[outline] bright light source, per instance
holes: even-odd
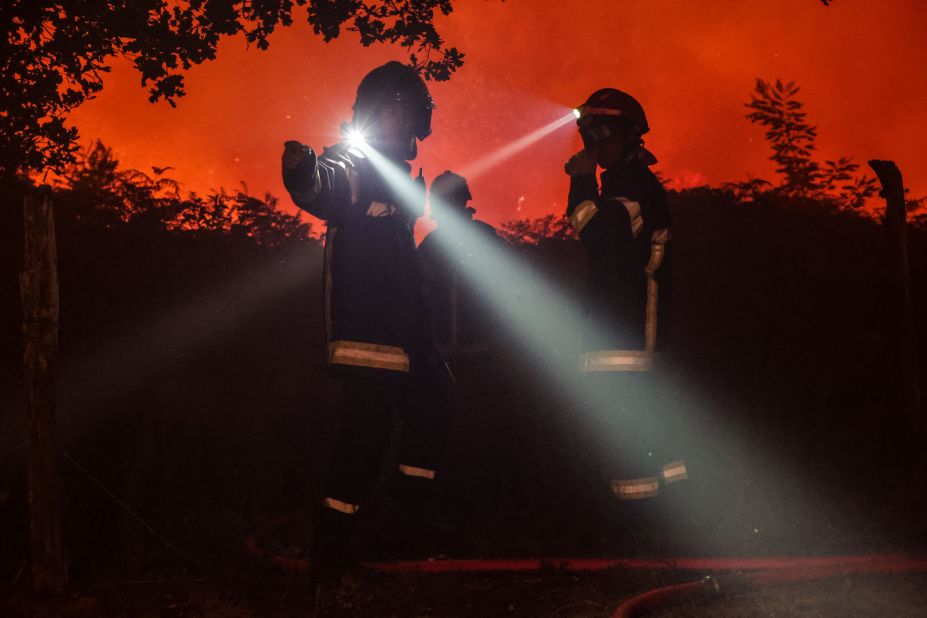
[[[581,115],[581,113],[579,109],[578,108],[574,108],[572,111],[573,116],[577,119],[579,119]]]
[[[364,135],[361,131],[352,128],[348,130],[346,137],[350,146],[355,147],[360,147],[366,145],[366,140]]]

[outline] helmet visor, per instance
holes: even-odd
[[[603,117],[587,116],[577,121],[579,128],[579,132],[585,148],[601,146],[609,141],[617,135],[617,131],[615,130],[614,123]]]

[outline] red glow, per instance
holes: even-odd
[[[465,67],[449,82],[431,87],[437,104],[433,135],[423,144],[418,162],[429,180],[446,169],[459,169],[567,112],[600,86],[614,86],[631,92],[644,104],[653,128],[646,143],[661,161],[656,168],[675,187],[746,179],[747,175],[775,178],[761,130],[744,120],[744,104],[757,77],[798,81],[811,121],[819,127],[819,151],[822,159],[848,155],[863,164],[869,158],[895,158],[915,196],[927,193],[927,173],[921,163],[927,136],[927,37],[927,8],[921,0],[892,0],[878,3],[840,0],[827,9],[815,0],[752,1],[732,0],[621,0],[605,4],[578,0],[490,0],[457,3],[457,10],[440,24],[447,41],[467,52]],[[245,182],[252,193],[285,196],[279,173],[279,156],[285,139],[298,139],[317,147],[337,141],[337,124],[348,117],[356,85],[367,70],[387,60],[405,57],[396,47],[362,48],[350,33],[326,46],[297,18],[297,26],[277,32],[268,51],[246,50],[242,38],[224,41],[217,61],[190,70],[186,96],[177,109],[149,103],[137,75],[127,64],[117,64],[100,98],[83,106],[73,117],[85,140],[101,138],[127,167],[174,166],[172,173],[188,189],[201,192]],[[580,143],[569,125],[474,180],[472,187],[477,216],[493,223],[563,210],[566,186],[561,164]]]

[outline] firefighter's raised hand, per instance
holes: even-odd
[[[284,151],[282,157],[282,166],[285,171],[294,170],[312,158],[314,154],[311,148],[295,140],[291,140],[284,143]]]
[[[597,158],[596,153],[591,149],[583,149],[572,156],[564,165],[564,170],[570,177],[588,174],[595,174],[597,167]]]

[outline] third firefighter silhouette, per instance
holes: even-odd
[[[481,302],[487,291],[476,290],[468,277],[479,276],[482,284],[491,284],[492,273],[471,273],[468,264],[473,262],[473,253],[480,250],[482,244],[488,242],[498,246],[503,245],[494,228],[487,223],[474,219],[475,209],[468,205],[472,197],[466,178],[447,170],[432,181],[429,197],[431,216],[438,227],[426,236],[418,248],[423,262],[426,286],[433,306],[433,320],[437,341],[443,350],[452,353],[478,353],[487,349],[491,342],[490,312]]]

